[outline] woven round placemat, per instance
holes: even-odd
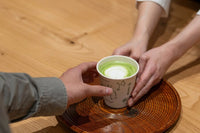
[[[73,105],[68,108],[62,116],[57,116],[57,120],[61,123],[68,127],[72,130],[79,133],[85,133],[89,132],[94,133],[142,133],[161,132],[165,131],[174,125],[177,121],[180,115],[181,109],[181,103],[180,98],[177,92],[172,85],[167,82],[162,80],[159,84],[153,87],[150,92],[137,102],[132,108],[112,109],[106,106],[103,101],[102,97],[92,97],[88,98],[81,102]]]

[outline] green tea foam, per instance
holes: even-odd
[[[116,79],[122,79],[128,77],[129,77],[134,74],[136,73],[136,67],[132,65],[129,63],[121,61],[119,61],[113,60],[115,61],[110,61],[100,65],[99,67],[99,71],[105,76],[109,78]]]

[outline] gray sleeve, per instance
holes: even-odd
[[[16,121],[24,119],[35,116],[43,116],[58,115],[62,114],[65,110],[67,105],[67,98],[66,89],[64,85],[60,79],[52,77],[50,78],[33,78],[26,74],[22,73],[0,73],[0,95],[3,102],[3,105],[8,114],[10,121]]]
[[[11,132],[9,126],[9,119],[7,115],[6,111],[3,105],[3,101],[1,93],[0,96],[0,133],[10,133]]]

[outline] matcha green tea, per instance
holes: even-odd
[[[134,66],[129,63],[121,61],[113,60],[115,61],[110,61],[100,65],[99,67],[99,71],[105,76],[109,78],[116,79],[121,79],[129,77],[134,74],[137,72],[135,71],[137,71],[135,66]]]

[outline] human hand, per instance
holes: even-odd
[[[144,36],[144,38],[134,38],[130,41],[124,45],[123,45],[120,47],[114,50],[113,55],[121,55],[128,56],[138,61],[141,55],[146,51],[148,43],[148,38],[147,40]]]
[[[131,106],[136,102],[151,89],[151,87],[158,83],[162,78],[169,67],[173,62],[174,60],[174,55],[172,51],[164,46],[161,46],[150,50],[143,54],[139,60],[139,62],[140,70],[139,70],[136,82],[136,85],[132,93],[131,97],[128,102],[128,105]]]
[[[89,62],[87,63],[83,63],[78,66],[75,67],[70,69],[63,73],[63,74],[60,78],[64,84],[66,88],[68,100],[68,106],[72,104],[80,101],[89,96],[102,96],[109,95],[112,93],[112,89],[110,88],[98,85],[92,85],[86,84],[92,82],[94,78],[98,75],[96,69],[96,63],[94,62]]]

